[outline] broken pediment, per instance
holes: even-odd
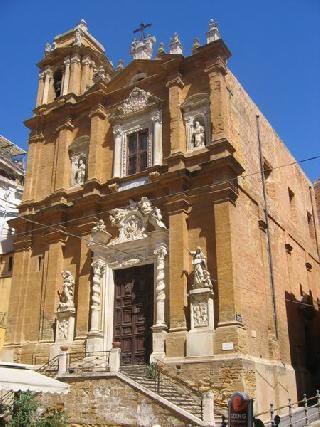
[[[111,115],[111,119],[123,118],[142,111],[149,107],[159,104],[161,100],[150,93],[138,87],[135,87],[124,101],[118,104]]]
[[[167,229],[162,220],[162,215],[159,208],[153,206],[147,197],[142,197],[138,203],[131,200],[129,206],[125,208],[118,208],[110,210],[110,220],[111,224],[119,229],[119,236],[111,240],[108,244],[112,245],[142,239],[148,237],[147,228],[150,224],[155,230],[163,229]]]

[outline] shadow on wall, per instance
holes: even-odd
[[[291,362],[294,369],[296,378],[298,399],[302,399],[304,392],[309,396],[314,396],[320,385],[320,300],[314,301],[311,291],[308,295],[301,290],[301,296],[298,300],[293,293],[285,292],[286,313],[287,313],[290,348]]]

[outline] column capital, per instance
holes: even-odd
[[[32,133],[29,139],[29,143],[35,143],[40,142],[44,140],[44,136],[42,132],[40,131],[39,131],[35,133]]]
[[[64,62],[65,66],[69,66],[71,62],[71,61],[70,57],[65,57]]]
[[[79,54],[78,53],[74,53],[71,58],[71,64],[75,63],[80,64],[81,60],[81,58]]]
[[[84,65],[90,65],[91,63],[91,59],[89,55],[85,55],[82,59],[81,63]]]
[[[170,88],[176,86],[180,87],[178,88],[182,88],[184,87],[184,83],[182,77],[182,75],[178,73],[177,75],[173,76],[170,77],[166,84],[166,87]]]
[[[63,130],[71,130],[71,132],[74,128],[74,124],[73,126],[72,121],[69,117],[66,121],[59,126],[57,128],[57,132],[59,132]]]
[[[161,111],[157,110],[159,111],[156,111],[151,114],[151,118],[152,122],[155,122],[162,123],[162,118]]]
[[[166,203],[166,207],[169,215],[179,213],[183,213],[188,214],[191,212],[192,206],[187,197],[181,196],[177,195],[179,196],[173,197]]]
[[[51,76],[52,74],[52,70],[50,66],[46,66],[46,67],[43,72],[45,77],[46,76],[48,76],[46,75]]]
[[[123,128],[122,126],[117,124],[118,125],[114,125],[112,130],[115,137],[116,136],[122,136],[123,132]]]
[[[98,106],[89,113],[89,117],[90,119],[96,116],[97,116],[102,119],[106,119],[107,118],[107,114],[104,107],[103,106],[99,104]]]
[[[227,73],[227,68],[226,61],[220,56],[218,57],[217,57],[213,60],[206,63],[206,66],[204,71],[210,75],[210,74],[214,74],[221,73],[222,75],[226,75]]]

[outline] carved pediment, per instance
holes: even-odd
[[[114,112],[111,115],[111,119],[121,118],[130,115],[140,112],[151,106],[158,104],[161,100],[150,93],[138,87],[135,87],[127,98],[115,108]]]
[[[147,197],[142,197],[138,203],[131,200],[129,206],[125,208],[117,208],[110,211],[110,220],[111,224],[119,229],[119,236],[110,241],[109,245],[112,245],[146,238],[148,236],[147,232],[147,228],[149,224],[156,230],[161,229],[166,229],[166,227],[162,220],[160,209],[153,206]]]

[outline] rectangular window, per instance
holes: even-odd
[[[127,163],[127,171],[128,175],[132,175],[138,172],[144,171],[147,167],[147,159],[148,137],[148,129],[144,129],[134,133],[129,134],[127,138],[128,138]]]
[[[13,256],[9,256],[8,261],[8,272],[12,272],[13,268]]]

